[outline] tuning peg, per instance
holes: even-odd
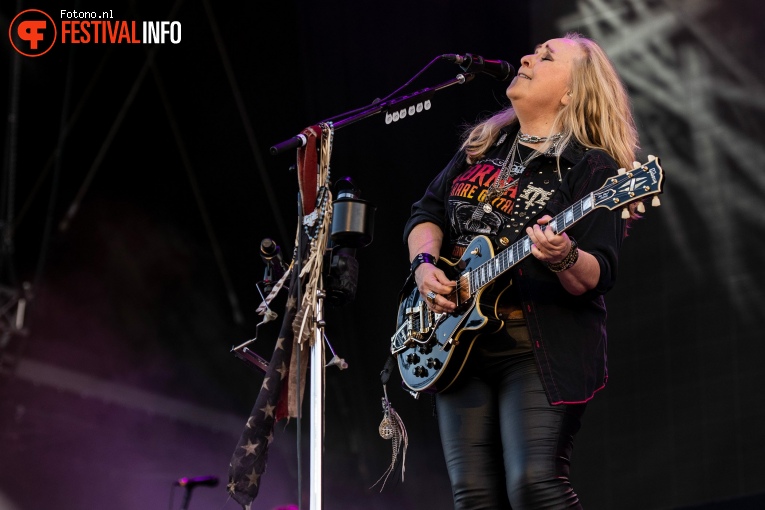
[[[638,213],[645,213],[645,207],[642,201],[641,201],[637,203],[637,209]]]
[[[660,205],[660,201],[658,196],[654,196],[652,200],[652,206],[655,207],[659,207]]]
[[[653,161],[657,159],[656,156],[652,155],[649,155],[648,158],[649,161]]]
[[[617,172],[618,172],[619,175],[622,175],[626,173],[626,169],[624,168],[619,168]]]
[[[641,167],[642,166],[640,162],[636,161],[633,161],[632,166],[633,164],[633,169],[637,169]]]
[[[626,219],[625,220],[630,218],[630,213],[628,208],[626,207],[625,206],[622,210],[621,217],[622,219]]]

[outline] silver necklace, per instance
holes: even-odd
[[[518,158],[520,162],[519,166],[523,168],[524,171],[530,162],[541,154],[538,150],[534,149],[529,155],[525,161],[520,152],[520,148],[518,147],[515,149],[517,150]]]
[[[483,205],[475,208],[468,224],[473,223],[479,227],[484,214],[490,214],[493,209],[492,202],[510,189],[518,185],[519,181],[518,176],[523,173],[530,162],[534,159],[543,154],[547,156],[556,156],[559,142],[562,138],[562,133],[557,133],[548,137],[538,137],[523,135],[519,132],[516,136],[496,178],[489,187],[483,197],[478,201]],[[520,140],[529,143],[539,143],[550,140],[548,148],[543,153],[536,149],[524,160],[518,146]],[[516,154],[520,162],[516,163]],[[515,178],[509,182],[511,176]]]
[[[483,212],[488,213],[492,212],[492,207],[491,202],[503,194],[509,189],[517,185],[518,180],[516,179],[509,181],[510,176],[516,177],[523,172],[523,168],[519,168],[515,163],[515,156],[517,152],[518,138],[516,137],[504,161],[497,177],[487,190],[485,195],[481,201]],[[473,218],[477,220],[481,218]]]
[[[517,138],[520,142],[534,144],[545,142],[549,140],[556,142],[562,137],[562,133],[557,133],[548,137],[541,137],[534,135],[530,135],[519,132]]]
[[[509,189],[518,185],[518,176],[522,174],[531,161],[542,154],[539,150],[534,150],[525,161],[521,155],[518,146],[520,141],[527,143],[539,143],[550,140],[550,145],[544,153],[546,155],[556,155],[557,146],[562,137],[562,133],[557,133],[548,137],[538,137],[518,132],[500,170],[499,174],[480,201],[482,204],[481,208],[476,208],[472,220],[479,221],[484,213],[489,213],[493,210],[492,201],[501,196]],[[519,162],[514,161],[517,153]],[[514,178],[511,182],[510,177]]]
[[[515,146],[520,163],[517,164],[513,170],[519,174],[524,172],[529,163],[534,159],[542,154],[539,150],[535,149],[529,155],[525,161],[520,153],[517,142],[531,143],[533,144],[546,142],[550,142],[544,154],[548,156],[553,156],[557,154],[557,147],[563,136],[561,132],[552,135],[548,137],[540,137],[533,135],[524,134],[519,131],[516,138],[516,144]]]

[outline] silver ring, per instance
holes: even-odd
[[[427,299],[432,303],[434,303],[436,297],[436,293],[432,291],[429,291],[426,296]]]

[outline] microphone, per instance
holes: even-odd
[[[266,265],[266,270],[264,276],[264,281],[272,282],[280,280],[286,271],[280,248],[276,242],[269,238],[265,238],[261,241],[260,248],[260,254],[261,258]]]
[[[184,477],[177,480],[174,484],[175,485],[183,487],[190,489],[197,486],[205,486],[214,487],[218,485],[219,481],[218,477],[210,475],[208,476],[204,476],[189,478]]]
[[[459,64],[463,71],[472,73],[479,72],[489,75],[500,81],[508,81],[515,73],[514,67],[507,62],[502,60],[489,60],[477,55],[468,54],[463,55],[449,54],[442,55],[441,58]]]

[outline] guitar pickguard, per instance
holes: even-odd
[[[413,391],[442,391],[452,384],[462,369],[479,330],[484,333],[493,333],[504,325],[493,315],[494,306],[481,304],[481,291],[473,298],[464,299],[464,295],[471,296],[465,289],[457,289],[453,296],[447,296],[459,306],[452,314],[436,314],[428,309],[418,290],[415,286],[399,305],[398,328],[391,340],[391,352],[396,355],[403,381]],[[438,264],[449,277],[459,282],[461,275],[474,269],[493,256],[493,250],[488,238],[482,236],[475,239],[458,263],[454,264],[443,259]],[[491,322],[495,327],[486,327]]]

